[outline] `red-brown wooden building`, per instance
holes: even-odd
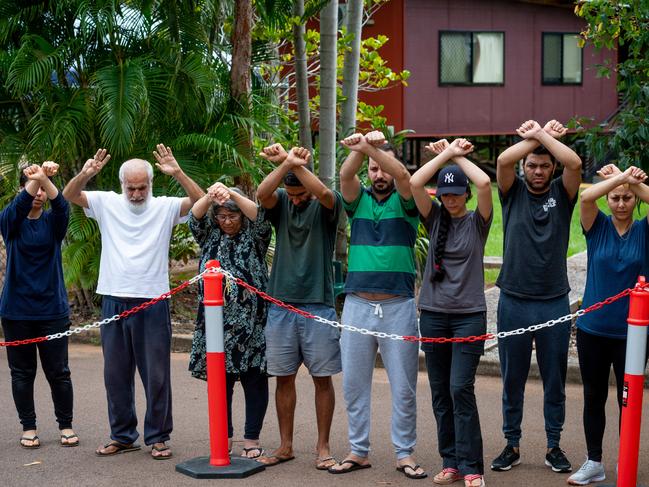
[[[585,24],[574,14],[572,1],[456,0],[390,0],[374,16],[364,28],[363,36],[386,35],[391,39],[381,53],[395,72],[407,68],[411,73],[407,88],[401,85],[376,93],[362,93],[361,100],[385,106],[384,114],[396,130],[411,129],[416,132],[411,138],[414,153],[407,158],[416,165],[420,160],[417,142],[447,136],[512,136],[520,123],[528,119],[536,119],[542,124],[553,117],[565,123],[575,116],[593,118],[597,123],[606,120],[618,107],[615,77],[597,78],[597,66],[608,58],[615,63],[617,54],[607,51],[598,52],[590,46],[580,49],[575,38]]]

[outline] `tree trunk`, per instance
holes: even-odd
[[[304,36],[305,36],[305,24],[301,22],[293,26],[293,38],[295,54],[295,73],[297,100],[297,109],[299,125],[299,142],[302,147],[306,148],[313,152],[311,125],[311,120],[309,106],[309,85],[307,71],[306,48]],[[301,18],[304,14],[304,0],[294,0],[293,7],[293,15]],[[313,169],[311,161],[309,169]]]
[[[251,93],[251,62],[252,40],[251,36],[253,19],[252,0],[235,0],[234,27],[232,34],[232,59],[230,85],[231,89],[231,108],[234,113],[247,117],[250,113]],[[240,127],[237,131],[236,137],[238,141],[238,150],[248,161],[253,162],[252,143],[252,133],[247,127]],[[244,172],[235,179],[235,184],[250,196],[254,193],[254,188],[249,173]]]
[[[359,66],[362,29],[363,0],[347,0],[347,15],[346,20],[347,34],[354,36],[351,42],[351,49],[345,53],[343,70],[342,94],[344,99],[342,104],[341,113],[341,124],[339,138],[343,138],[354,133],[356,126],[357,96],[358,90]]]
[[[336,141],[336,97],[337,75],[337,36],[338,0],[332,0],[322,10],[320,14],[320,107],[319,127],[320,131],[319,144],[319,178],[328,188],[333,188],[336,163],[335,153]]]

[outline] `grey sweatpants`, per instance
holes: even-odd
[[[416,441],[416,388],[418,365],[418,344],[376,337],[343,330],[341,337],[341,350],[343,374],[343,391],[346,404],[349,424],[348,434],[352,453],[362,457],[367,457],[370,450],[370,414],[372,377],[378,348],[389,379],[392,398],[391,436],[397,458],[401,459],[412,454]],[[351,294],[346,296],[341,322],[346,325],[352,325],[370,330],[405,335],[418,336],[415,302],[413,298],[400,297],[382,301],[370,301]]]

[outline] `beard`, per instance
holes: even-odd
[[[382,179],[379,179],[372,182],[372,190],[375,194],[384,195],[389,194],[393,190],[395,186],[393,181],[388,182]]]
[[[128,208],[133,214],[139,215],[145,212],[148,208],[151,200],[151,196],[150,191],[146,198],[146,199],[136,202],[129,200],[126,194],[123,193],[124,198]]]
[[[547,190],[550,186],[552,181],[552,177],[548,177],[543,183],[533,183],[533,181],[525,175],[525,181],[527,186],[534,191],[539,192],[543,192]]]

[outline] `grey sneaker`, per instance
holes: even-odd
[[[570,476],[567,481],[569,485],[586,485],[592,482],[597,482],[605,480],[605,471],[602,463],[589,460],[586,461],[577,472]]]

